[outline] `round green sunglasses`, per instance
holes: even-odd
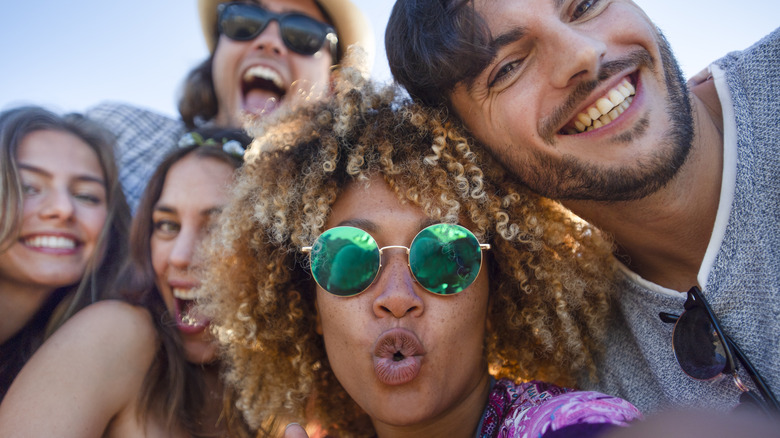
[[[380,248],[372,236],[364,230],[348,226],[335,227],[325,231],[317,238],[312,246],[303,247],[302,252],[310,254],[310,267],[314,279],[319,286],[331,294],[344,297],[357,295],[367,289],[377,279],[381,266],[381,257],[384,250],[394,248],[404,248],[408,256],[408,265],[414,278],[423,288],[437,295],[450,295],[458,293],[470,286],[479,274],[482,262],[482,251],[490,248],[490,244],[480,244],[474,234],[460,225],[442,223],[426,227],[415,236],[409,247],[393,245]]]

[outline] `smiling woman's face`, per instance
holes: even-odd
[[[107,198],[105,177],[97,155],[91,147],[78,137],[64,131],[42,130],[28,133],[20,143],[17,153],[17,163],[19,167],[23,192],[23,216],[17,240],[5,251],[0,254],[0,283],[0,289],[19,287],[36,288],[44,292],[50,292],[57,288],[77,283],[82,277],[89,261],[96,251],[100,233],[107,217]]]
[[[447,296],[436,295],[425,290],[414,280],[407,263],[408,259],[404,249],[390,248],[383,251],[381,272],[372,285],[360,294],[350,297],[338,297],[317,286],[318,331],[323,335],[330,364],[337,378],[350,395],[371,418],[378,431],[384,426],[415,427],[425,424],[479,398],[488,385],[487,368],[483,350],[488,304],[488,270],[483,268],[474,283],[458,294]],[[432,223],[419,207],[401,203],[382,178],[372,177],[368,186],[361,183],[351,183],[334,204],[325,229],[346,225],[364,229],[375,239],[380,247],[399,245],[408,247],[417,233]],[[476,400],[481,412],[485,400]]]
[[[208,232],[208,228],[227,200],[227,192],[233,173],[233,167],[216,159],[189,154],[171,166],[166,176],[161,195],[153,209],[152,217],[153,233],[151,239],[151,258],[157,279],[156,283],[169,312],[174,318],[183,341],[187,360],[194,363],[208,363],[216,357],[216,346],[207,329],[209,323],[190,311],[195,297],[195,289],[200,283],[190,270],[196,249]]]

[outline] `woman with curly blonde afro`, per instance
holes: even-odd
[[[510,178],[498,164],[472,151],[469,141],[443,116],[410,103],[392,86],[378,89],[347,68],[334,84],[333,98],[280,116],[256,129],[258,134],[208,247],[201,311],[210,317],[228,367],[226,380],[235,390],[234,405],[255,429],[275,418],[295,418],[329,436],[537,436],[549,432],[589,437],[608,426],[623,425],[640,414],[626,401],[594,392],[579,392],[560,387],[595,372],[593,363],[608,312],[614,272],[610,245],[596,230],[569,214],[558,204],[533,194]],[[287,437],[305,433],[298,425],[286,429]]]

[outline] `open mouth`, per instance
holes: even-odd
[[[632,75],[625,78],[616,86],[597,99],[593,104],[577,114],[559,133],[563,135],[571,135],[594,130],[600,128],[609,124],[620,117],[630,106],[636,92],[634,81],[637,79]]]
[[[22,239],[22,243],[26,246],[33,248],[56,249],[64,249],[66,250],[75,249],[78,244],[75,239],[59,236],[36,236]]]
[[[262,66],[255,66],[248,69],[243,75],[241,84],[244,110],[253,114],[261,114],[272,111],[277,107],[286,94],[287,90],[281,77],[277,72],[272,69]]]
[[[176,317],[177,327],[182,331],[188,333],[193,333],[201,331],[208,326],[209,321],[201,315],[197,314],[193,309],[197,295],[195,289],[191,289],[173,288],[172,290],[176,306]]]

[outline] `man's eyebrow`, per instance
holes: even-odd
[[[497,37],[492,39],[489,44],[489,47],[492,53],[496,53],[502,48],[524,37],[526,33],[526,29],[522,26],[519,26],[501,34]]]

